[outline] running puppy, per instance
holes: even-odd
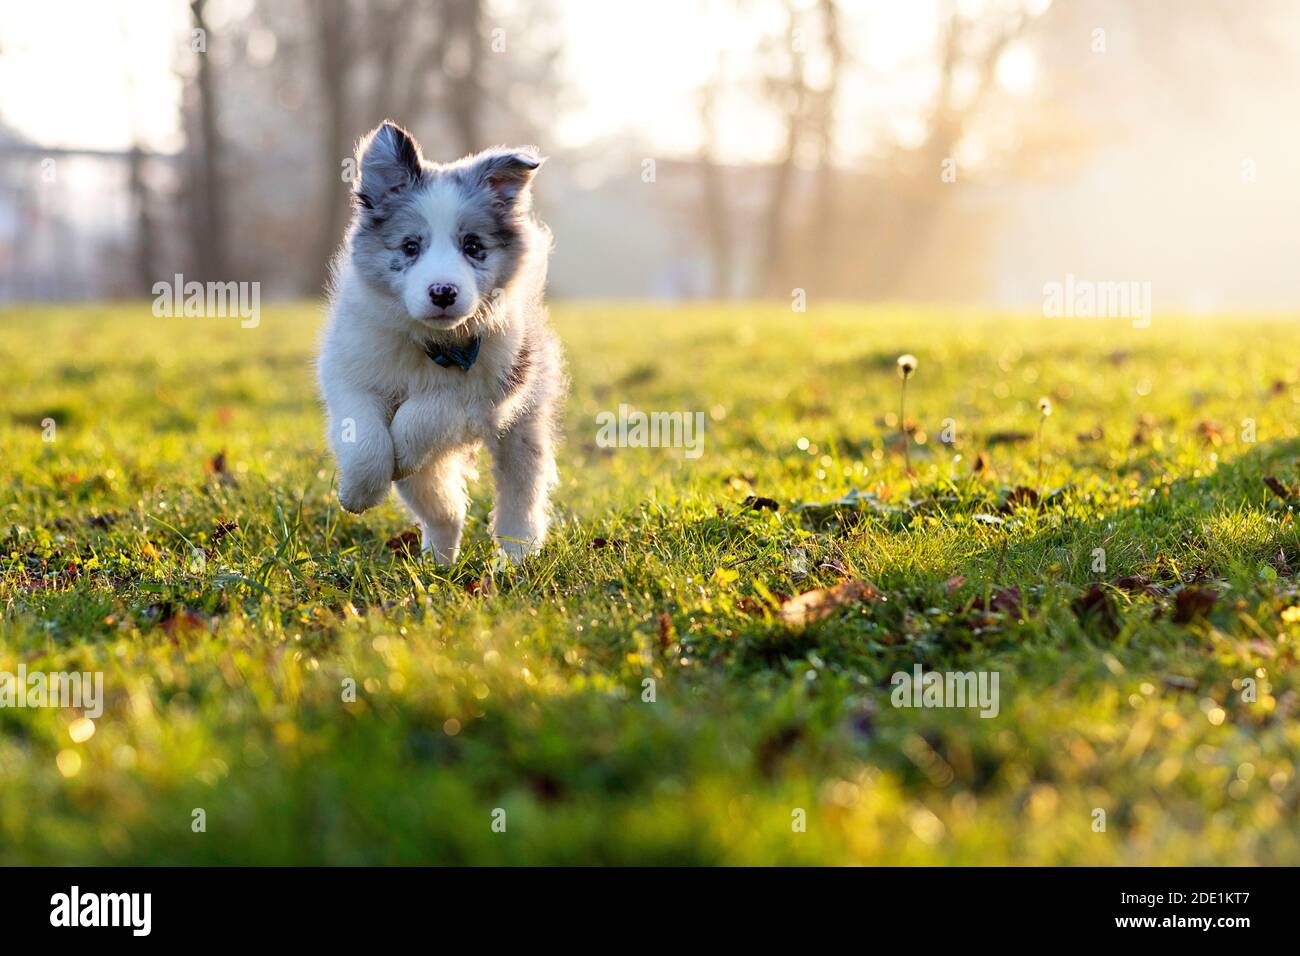
[[[318,380],[328,412],[328,440],[338,461],[340,504],[358,514],[383,502],[392,482],[421,525],[423,549],[445,564],[457,558],[468,503],[466,486],[478,449],[485,443],[492,453],[496,492],[491,533],[512,562],[540,548],[547,530],[549,493],[556,480],[554,452],[556,422],[567,387],[559,344],[548,324],[543,295],[552,236],[531,214],[530,182],[542,161],[532,149],[494,148],[446,165],[427,162],[412,136],[387,121],[364,138],[359,146],[354,218],[333,264],[329,314],[318,362]]]

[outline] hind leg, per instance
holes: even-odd
[[[494,539],[512,564],[541,549],[549,523],[549,491],[556,481],[556,470],[550,429],[544,416],[535,414],[517,423],[505,434],[497,437],[492,447],[496,488],[496,499],[492,517]]]
[[[439,564],[452,564],[457,559],[468,503],[466,482],[472,470],[471,449],[460,448],[434,452],[418,471],[397,482],[398,493],[420,523],[422,534],[422,548],[425,553],[431,553]]]

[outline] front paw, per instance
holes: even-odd
[[[344,510],[354,514],[359,514],[382,503],[390,490],[391,482],[385,474],[373,470],[369,472],[344,472],[339,479],[339,501]]]
[[[496,542],[502,555],[510,565],[517,565],[530,555],[540,553],[542,546],[542,537],[541,533],[529,531],[523,531],[510,534],[495,533]]]

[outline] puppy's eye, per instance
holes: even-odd
[[[462,240],[462,253],[467,256],[473,258],[477,258],[483,255],[484,249],[480,240],[475,234],[468,234]]]
[[[404,253],[410,257],[414,257],[419,254],[420,248],[420,244],[417,240],[409,239],[404,241],[401,248]]]

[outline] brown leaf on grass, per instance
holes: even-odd
[[[1130,594],[1144,594],[1150,596],[1157,596],[1164,593],[1164,589],[1160,586],[1153,583],[1147,575],[1138,574],[1118,577],[1110,582],[1111,586]]]
[[[491,593],[491,582],[489,578],[473,579],[465,583],[464,589],[468,595],[475,596],[486,596]]]
[[[188,610],[182,610],[175,613],[170,613],[160,619],[159,624],[163,631],[175,642],[179,637],[199,631],[207,631],[207,622],[197,614]]]
[[[1279,548],[1278,552],[1272,557],[1272,565],[1279,575],[1289,577],[1293,575],[1293,570],[1289,562],[1284,549]]]
[[[1106,590],[1100,584],[1094,584],[1082,595],[1072,603],[1072,610],[1080,621],[1094,620],[1108,636],[1115,636],[1120,630],[1119,621],[1114,604]]]
[[[804,624],[826,618],[838,608],[858,603],[883,601],[884,597],[873,585],[859,579],[851,579],[840,583],[828,589],[820,588],[805,592],[782,602],[778,615],[784,622],[792,624]]]
[[[235,476],[228,470],[226,454],[224,448],[211,458],[207,465],[207,471],[224,483],[233,485],[237,483]]]
[[[601,550],[606,548],[610,548],[621,551],[625,546],[625,542],[621,539],[607,539],[603,537],[594,537],[591,542],[591,546],[593,550]]]
[[[227,536],[240,530],[237,520],[221,520],[215,525],[210,539],[211,545],[214,546]]]
[[[1151,435],[1157,424],[1156,418],[1148,413],[1143,413],[1137,420],[1134,433],[1131,442],[1135,446],[1140,446],[1149,443]]]
[[[1217,602],[1219,596],[1217,592],[1211,588],[1191,587],[1184,587],[1177,592],[1175,599],[1175,607],[1172,619],[1175,623],[1188,623],[1209,613]]]
[[[755,511],[768,510],[775,512],[779,510],[780,506],[776,500],[768,497],[750,495],[746,497],[742,503],[744,508]]]
[[[990,612],[1018,614],[1022,606],[1022,594],[1018,586],[1010,586],[993,592],[987,601],[981,596],[975,598],[971,605],[973,609]]]
[[[1195,427],[1196,434],[1206,443],[1217,446],[1223,444],[1226,434],[1224,427],[1217,422],[1207,419],[1202,419]]]
[[[1290,501],[1294,496],[1293,490],[1278,479],[1272,476],[1265,476],[1262,480],[1268,489],[1284,501]]]
[[[668,649],[672,645],[675,632],[671,616],[666,611],[660,613],[657,621],[658,629],[658,637],[659,647],[664,650]]]
[[[834,558],[828,558],[820,563],[818,567],[824,569],[829,570],[834,572],[842,577],[848,577],[852,572],[851,568],[844,563]]]
[[[418,554],[421,547],[421,534],[418,528],[410,528],[388,539],[385,544],[386,548],[395,553]]]
[[[999,509],[1003,513],[1011,512],[1019,506],[1034,507],[1039,503],[1039,494],[1035,489],[1025,486],[1018,486],[1008,493],[1007,497]]]
[[[945,589],[947,594],[951,595],[958,591],[967,581],[967,577],[963,575],[955,575],[945,580]]]
[[[802,727],[788,724],[763,738],[755,749],[755,760],[761,774],[765,777],[773,777],[782,758],[788,754],[803,736]]]
[[[536,772],[529,775],[527,779],[528,786],[541,803],[551,803],[560,799],[563,795],[564,788],[560,781],[550,774],[543,772]]]

